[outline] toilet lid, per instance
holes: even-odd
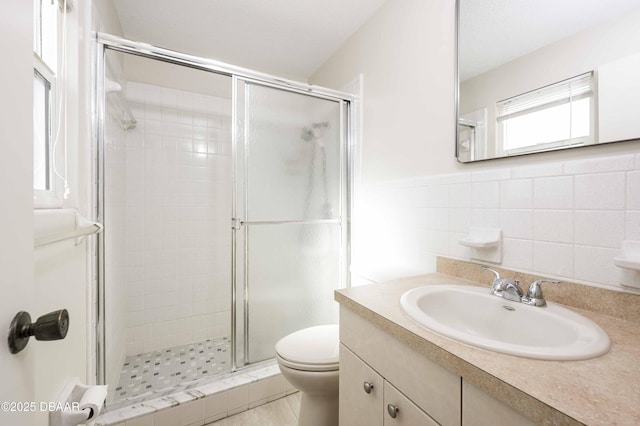
[[[337,370],[339,363],[339,329],[337,324],[333,325],[326,325],[311,327],[297,331],[283,338],[277,342],[275,347],[279,360],[286,366],[296,369],[312,371],[320,371]]]

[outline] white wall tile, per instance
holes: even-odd
[[[130,266],[126,271],[129,291],[129,327],[138,327],[206,313],[215,305],[216,312],[230,310],[230,296],[226,293],[227,303],[212,303],[213,298],[222,294],[216,286],[228,287],[229,281],[225,274],[208,272],[206,259],[215,261],[218,256],[225,261],[221,268],[228,269],[228,247],[211,245],[196,229],[205,229],[207,222],[228,219],[218,213],[222,202],[231,205],[229,173],[216,173],[230,168],[230,151],[208,155],[208,145],[226,142],[229,135],[218,132],[209,133],[209,121],[217,127],[229,117],[222,118],[219,100],[207,96],[131,82],[128,87],[135,93],[144,93],[143,115],[139,117],[139,126],[132,132],[127,132],[126,173],[128,189],[126,195],[127,219],[126,256]],[[138,328],[128,347],[130,351],[154,348],[161,344],[193,343],[187,338],[196,339],[210,338],[228,334],[229,330],[219,326],[196,328],[178,338],[175,332],[164,336],[150,336],[149,329]],[[212,118],[210,111],[219,115]],[[195,117],[193,108],[199,108]]]
[[[562,176],[562,177],[539,178],[534,180],[533,187],[533,199],[535,208],[548,209],[572,209],[574,196],[573,183],[573,177]]]
[[[433,185],[428,187],[427,188],[427,193],[428,207],[441,207],[445,208],[449,206],[449,187],[446,185]]]
[[[574,224],[573,211],[567,210],[535,210],[533,214],[533,239],[537,241],[557,242],[566,243],[573,243],[574,237]]]
[[[533,198],[532,179],[519,179],[517,180],[506,180],[500,182],[500,207],[504,209],[522,209],[531,208],[533,205]]]
[[[425,228],[434,230],[445,231],[449,228],[449,209],[445,208],[427,208],[425,214],[426,212],[426,220]]]
[[[539,177],[543,177],[558,176],[563,174],[563,163],[557,162],[559,163],[550,163],[540,164],[532,166],[526,166],[516,167],[512,169],[511,176],[512,179],[528,178]]]
[[[633,169],[634,165],[634,154],[624,154],[626,155],[610,156],[570,161],[566,162],[564,168],[566,174],[579,174],[602,173],[617,171],[621,171]]]
[[[471,207],[471,184],[467,183],[462,183],[460,184],[455,184],[449,185],[449,207]]]
[[[471,216],[471,226],[477,227],[500,228],[500,213],[499,209],[477,209],[473,208]]]
[[[626,208],[632,210],[640,210],[640,171],[627,172],[627,197]]]
[[[623,211],[575,211],[575,244],[615,248],[621,246],[621,242],[624,238],[625,219],[625,215]]]
[[[625,221],[625,240],[633,240],[640,241],[640,211],[627,211]]]
[[[500,227],[505,238],[531,239],[533,234],[533,211],[528,209],[518,209],[514,210],[510,209],[500,209]]]
[[[440,175],[440,183],[445,184],[452,184],[467,183],[471,181],[471,173],[455,173],[457,174]]]
[[[614,265],[613,258],[619,254],[619,249],[614,249],[576,245],[575,250],[575,279],[615,286],[621,285],[622,277],[622,270]]]
[[[470,259],[471,252],[469,248],[460,244],[458,241],[465,238],[469,235],[465,232],[466,233],[449,232],[449,256],[456,258],[463,259]]]
[[[471,189],[471,197],[472,199],[471,206],[475,208],[499,208],[499,194],[500,196],[499,182],[495,181],[490,182],[485,182],[473,183]]]
[[[534,242],[533,247],[533,270],[538,273],[551,275],[553,277],[573,277],[573,265],[574,261],[573,246],[568,244],[564,244],[547,242]]]
[[[404,208],[400,209],[393,199],[405,183],[371,186],[369,196],[377,199],[381,206],[361,231],[366,235],[382,235],[389,231],[394,246],[403,248],[402,253],[387,258],[388,263],[416,270],[432,271],[435,266],[435,255],[444,254],[457,258],[469,259],[470,251],[457,242],[466,236],[470,226],[502,228],[504,238],[503,265],[536,274],[617,286],[621,284],[604,280],[585,264],[586,252],[591,256],[600,256],[620,249],[622,239],[640,239],[640,155],[633,155],[594,156],[590,159],[565,162],[543,163],[509,169],[485,169],[476,172],[414,180],[406,183]],[[426,207],[417,207],[420,203],[410,197],[428,198],[439,206],[445,202],[444,195],[433,196],[436,186],[439,190],[444,185],[448,187],[447,206],[436,208],[428,202]],[[579,258],[574,258],[574,248],[580,246]],[[405,224],[400,230],[390,224]],[[416,190],[418,184],[423,185],[421,192]],[[630,170],[636,160],[636,170]]]
[[[502,265],[506,267],[523,270],[531,270],[533,263],[533,242],[530,240],[503,238],[503,256]]]
[[[575,176],[575,209],[623,209],[625,206],[625,173],[618,172],[616,173],[608,173],[584,175]]]
[[[467,232],[469,228],[471,221],[471,208],[449,208],[448,211],[448,221],[449,231],[458,232]]]
[[[471,178],[472,182],[476,182],[495,181],[509,179],[511,175],[511,170],[507,168],[503,168],[499,169],[491,169],[476,171],[472,172]]]

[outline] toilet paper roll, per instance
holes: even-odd
[[[84,393],[80,401],[80,410],[83,410],[87,408],[91,410],[88,420],[94,419],[98,416],[104,405],[107,394],[108,386],[104,385],[97,385],[95,386],[90,386]]]

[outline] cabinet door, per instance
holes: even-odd
[[[384,386],[384,426],[438,426],[438,424],[392,385],[385,381]]]
[[[345,346],[341,344],[340,349],[339,414],[339,426],[356,426],[360,425],[383,426],[383,393],[384,389],[382,377],[379,375]]]

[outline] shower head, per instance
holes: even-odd
[[[312,123],[311,126],[305,126],[302,131],[301,139],[306,142],[310,142],[319,139],[322,135],[322,130],[329,128],[329,122],[320,122],[318,123]]]

